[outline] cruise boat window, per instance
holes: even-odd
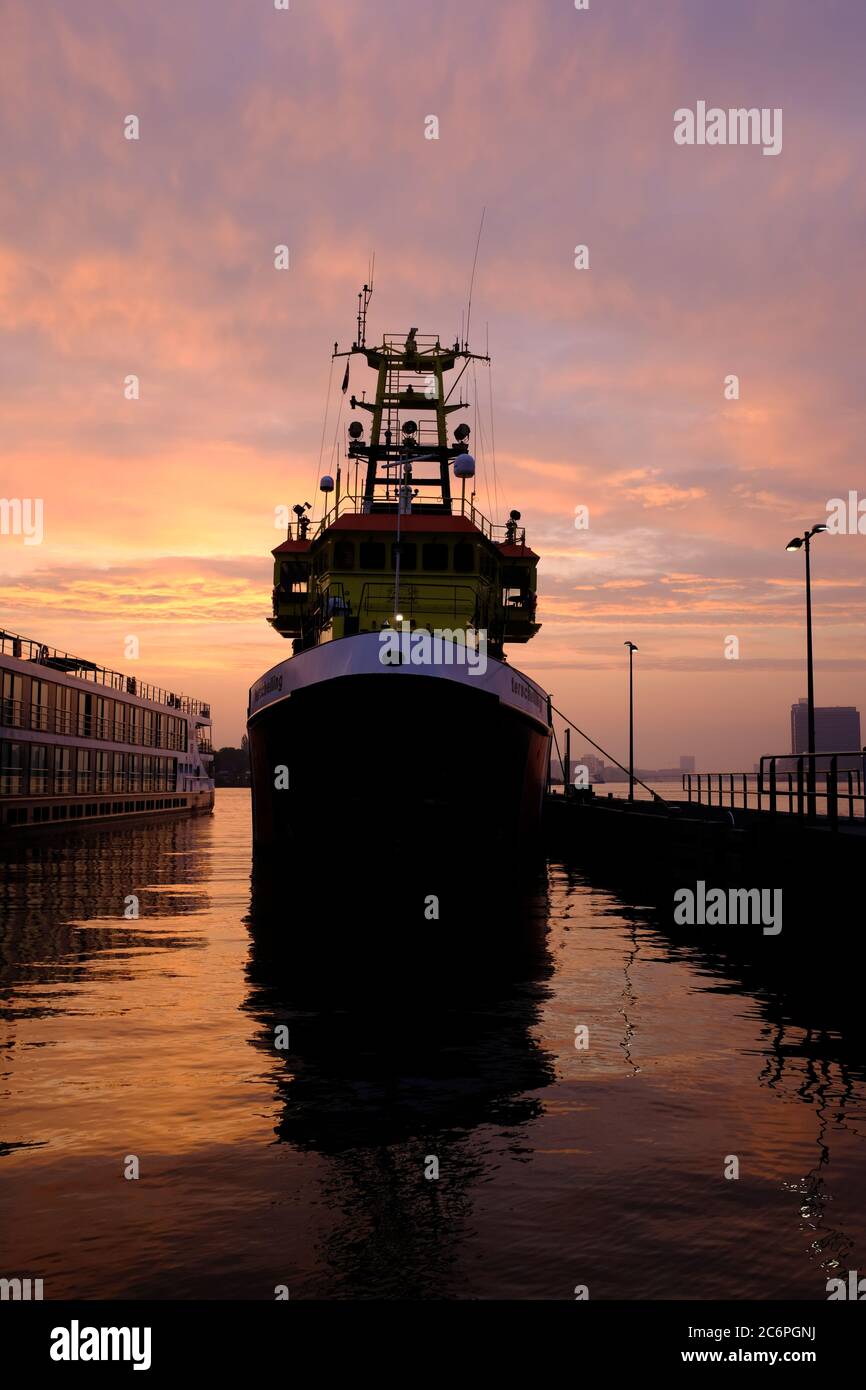
[[[48,682],[34,678],[31,682],[31,728],[37,730],[48,730]]]
[[[55,794],[68,793],[72,791],[72,750],[67,746],[57,746],[55,750]]]
[[[5,795],[21,794],[22,786],[23,758],[23,744],[5,741],[0,744],[0,794]]]
[[[90,771],[91,767],[90,754],[89,750],[77,749],[76,789],[77,793],[85,793],[91,790],[91,780]]]
[[[76,733],[77,694],[71,686],[58,686],[56,697],[56,731],[62,735],[72,735]]]
[[[31,795],[42,795],[48,793],[49,759],[49,749],[47,745],[32,744],[30,750],[30,777],[29,790]]]
[[[23,681],[21,676],[5,670],[2,674],[2,721],[6,726],[21,727],[23,718],[22,703]]]

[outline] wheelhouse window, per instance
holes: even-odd
[[[454,570],[459,573],[473,573],[475,568],[475,559],[474,546],[468,542],[458,542],[454,548]]]
[[[417,568],[417,543],[401,541],[399,545],[401,570],[414,572]],[[394,544],[391,548],[391,568],[396,570],[396,558],[398,546]]]
[[[526,568],[515,566],[508,566],[502,570],[502,600],[504,607],[519,607],[529,604],[530,576]]]
[[[334,550],[334,568],[338,570],[353,570],[355,561],[355,550],[354,543],[349,540],[342,539],[335,542]]]
[[[384,542],[361,542],[360,547],[360,569],[365,570],[384,570],[386,561],[386,548]]]
[[[514,587],[505,587],[502,592],[502,600],[503,606],[512,608],[519,607],[525,607],[528,603],[528,595],[526,591],[520,588]]]
[[[442,571],[449,569],[448,546],[438,542],[431,542],[423,545],[422,550],[422,563],[424,571]]]
[[[309,580],[310,572],[308,564],[290,560],[281,562],[279,584],[284,594],[305,595],[309,592]]]

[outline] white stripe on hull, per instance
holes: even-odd
[[[393,679],[410,679],[419,675],[454,681],[496,696],[501,702],[547,729],[547,694],[537,683],[506,663],[487,656],[485,669],[457,663],[457,656],[466,657],[465,649],[454,644],[442,644],[452,647],[455,662],[428,662],[422,665],[386,665],[379,659],[384,647],[378,632],[344,638],[315,647],[291,657],[266,672],[250,690],[248,712],[250,719],[295,691],[342,677],[375,674]]]

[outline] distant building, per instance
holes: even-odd
[[[679,767],[681,772],[692,773],[696,771],[696,760],[694,755],[681,755],[679,759]]]
[[[570,780],[573,782],[576,769],[582,767],[586,767],[588,774],[589,783],[601,783],[605,780],[603,759],[597,755],[590,752],[585,752],[572,761]]]
[[[862,749],[860,715],[856,707],[815,707],[815,751],[821,753],[856,751]],[[808,701],[801,698],[791,709],[791,734],[792,754],[808,753]],[[855,768],[860,765],[861,759],[840,760],[839,768]],[[830,764],[822,760],[818,764],[819,768],[826,768]]]

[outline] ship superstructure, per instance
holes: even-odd
[[[303,502],[274,556],[273,628],[292,643],[293,656],[265,674],[250,691],[249,722],[255,833],[258,843],[275,843],[304,833],[336,802],[359,812],[390,809],[435,823],[451,808],[485,806],[501,835],[534,830],[540,811],[549,743],[547,694],[505,662],[505,644],[528,642],[536,633],[537,554],[528,546],[517,510],[501,525],[492,524],[476,507],[469,425],[452,419],[469,404],[455,395],[470,364],[482,359],[458,341],[448,345],[415,329],[385,336],[375,348],[365,345],[366,286],[356,341],[346,353],[345,390],[351,361],[360,358],[376,375],[372,400],[352,394],[344,464],[320,480],[326,511],[315,527]],[[395,739],[409,756],[381,779]]]

